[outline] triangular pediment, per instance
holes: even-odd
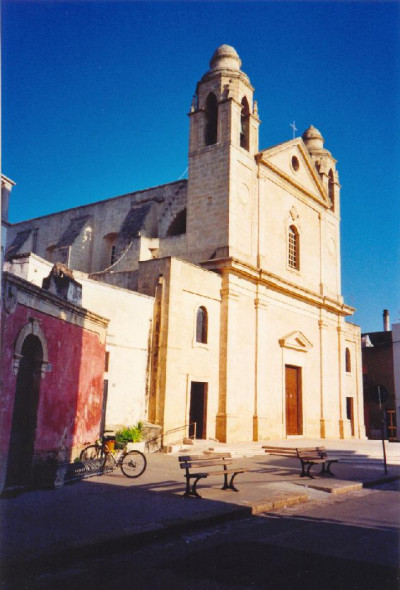
[[[281,339],[279,341],[281,347],[293,349],[298,351],[307,352],[313,348],[312,344],[305,336],[301,331],[295,331],[290,333]]]
[[[259,153],[257,157],[258,161],[303,192],[326,206],[330,206],[330,203],[325,192],[319,175],[310,157],[306,147],[301,137],[296,139],[276,145]]]

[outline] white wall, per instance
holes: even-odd
[[[393,359],[394,375],[395,396],[395,400],[397,427],[397,438],[400,439],[400,323],[396,324],[392,324]]]
[[[146,392],[149,336],[153,314],[154,298],[89,279],[85,273],[74,271],[74,277],[82,286],[82,306],[90,311],[98,314],[110,320],[106,342],[106,351],[110,352],[109,371],[104,375],[108,382],[108,400],[106,418],[107,425],[130,425],[146,418]],[[44,278],[48,276],[53,264],[32,254],[4,264],[6,270],[40,287]]]

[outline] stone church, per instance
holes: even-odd
[[[259,118],[252,85],[234,48],[224,44],[215,51],[208,70],[198,83],[189,113],[190,123],[188,179],[128,194],[7,226],[6,264],[11,273],[30,264],[44,265],[43,278],[57,261],[73,270],[75,279],[83,285],[83,301],[89,309],[107,318],[125,313],[124,320],[114,323],[105,340],[110,362],[107,421],[116,424],[142,418],[162,426],[165,431],[184,428],[186,434],[228,442],[298,437],[335,438],[364,437],[360,329],[345,320],[355,311],[344,303],[341,293],[340,242],[340,187],[335,159],[325,147],[321,133],[312,125],[299,137],[260,151],[258,143]],[[139,364],[124,355],[132,346],[128,338],[140,338],[142,343],[135,345],[145,356]],[[85,303],[85,288],[94,293],[97,287],[103,292]],[[114,304],[105,308],[106,290]],[[131,406],[129,417],[122,415]]]

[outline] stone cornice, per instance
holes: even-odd
[[[356,309],[344,304],[297,285],[262,269],[258,269],[253,266],[234,258],[230,257],[205,261],[200,264],[210,270],[228,272],[252,281],[263,285],[270,289],[310,304],[322,309],[344,316],[352,315]]]
[[[2,183],[7,184],[11,186],[15,186],[16,184],[16,182],[15,182],[2,173],[1,174],[1,179]]]
[[[48,315],[61,318],[61,312],[73,314],[82,320],[88,321],[99,326],[103,329],[106,329],[109,323],[109,319],[105,318],[82,307],[78,306],[51,293],[21,278],[4,270],[3,275],[4,286],[7,283],[17,288],[17,303],[31,307],[32,301],[28,298],[34,297],[40,300],[42,305],[35,308],[38,312],[47,313],[43,303],[57,309],[57,313],[47,311]],[[6,304],[7,292],[4,287],[4,302]],[[63,319],[68,320],[64,317]]]
[[[220,69],[210,70],[205,73],[201,79],[197,84],[196,91],[198,93],[199,86],[209,81],[219,78],[226,77],[239,79],[241,81],[254,93],[254,88],[251,83],[249,77],[241,70],[237,70],[225,68],[226,69]]]

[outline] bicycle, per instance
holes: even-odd
[[[96,443],[88,446],[83,449],[80,454],[80,462],[95,460],[99,461],[100,472],[111,472],[119,467],[124,475],[129,478],[136,478],[143,474],[147,466],[147,461],[145,455],[141,452],[137,450],[128,451],[126,445],[115,453],[110,450],[103,439],[102,441],[96,441]]]

